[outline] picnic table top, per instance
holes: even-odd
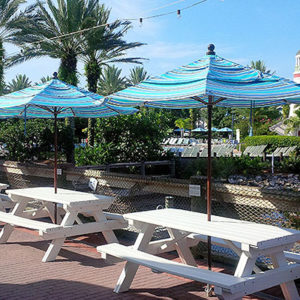
[[[292,244],[300,239],[300,231],[292,229],[282,228],[269,225],[261,224],[223,217],[215,216],[213,215],[210,222],[207,221],[207,214],[177,209],[158,209],[160,210],[155,210],[125,214],[124,218],[130,221],[136,221],[175,229],[183,231],[211,236],[227,240],[238,242],[262,249],[271,248],[276,246]]]
[[[6,192],[10,197],[15,196],[50,202],[71,205],[96,205],[111,204],[115,198],[107,196],[89,193],[71,190],[63,189],[57,189],[57,194],[54,193],[54,187],[36,187],[34,188],[14,189],[6,190]]]

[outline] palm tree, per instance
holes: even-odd
[[[176,120],[175,121],[175,126],[179,127],[181,132],[181,137],[183,137],[184,129],[192,129],[191,120],[190,118],[182,119],[184,118],[180,118]]]
[[[69,34],[85,29],[89,19],[93,11],[97,4],[98,0],[62,0],[57,2],[57,7],[52,0],[47,0],[45,5],[43,1],[37,0],[34,11],[26,14],[26,22],[18,27],[19,31],[17,31],[11,40],[16,44],[22,47],[22,51],[10,59],[10,65],[20,63],[29,59],[45,56],[60,59],[59,76],[60,79],[70,84],[77,85],[78,81],[77,74],[77,65],[78,55],[81,53],[83,40],[85,33],[77,34]],[[61,38],[56,37],[61,36]]]
[[[252,68],[260,71],[264,73],[266,73],[272,75],[276,72],[273,71],[272,73],[271,70],[268,70],[264,62],[265,61],[259,60],[257,61],[251,61],[250,66]]]
[[[3,93],[5,84],[4,83],[4,72],[5,58],[4,43],[9,42],[11,37],[15,34],[16,30],[14,27],[18,25],[23,16],[23,13],[18,13],[19,6],[26,1],[24,0],[0,0],[0,95]]]
[[[113,65],[114,66],[110,66],[106,67],[100,77],[98,89],[98,92],[104,96],[109,95],[125,88],[126,86],[126,78],[121,76],[121,72],[122,70]]]
[[[148,79],[149,77],[146,70],[142,67],[138,66],[132,69],[131,69],[128,80],[129,85],[135,85],[139,83],[144,80]]]
[[[85,40],[85,36],[89,35],[88,31],[81,31],[88,28],[91,20],[94,16],[94,11],[98,4],[98,0],[59,0],[56,7],[52,0],[47,0],[45,5],[43,1],[37,0],[34,11],[26,14],[26,22],[18,27],[19,31],[15,35],[12,40],[16,44],[22,47],[22,52],[11,58],[10,65],[23,62],[29,59],[45,56],[60,59],[60,63],[58,75],[59,79],[76,86],[78,82],[77,69],[78,56],[82,53]],[[74,119],[66,119],[66,125],[71,127],[74,136]],[[70,152],[67,158],[67,162],[74,162],[74,153]],[[81,32],[77,34],[72,34],[75,32]]]
[[[91,27],[97,27],[85,35],[80,58],[85,64],[85,74],[87,78],[88,90],[92,92],[96,92],[102,68],[113,62],[136,63],[140,63],[141,58],[137,57],[126,57],[126,51],[133,48],[143,45],[142,43],[134,42],[127,43],[123,39],[124,36],[131,27],[129,22],[116,21],[107,26],[110,14],[110,10],[106,9],[104,5],[97,4],[93,11],[93,16],[89,19],[88,26]],[[89,145],[93,145],[94,137],[94,120],[90,119],[88,121],[88,137]]]
[[[25,74],[21,75],[19,75],[21,74],[17,75],[15,79],[11,79],[13,80],[9,83],[8,84],[6,88],[8,93],[21,90],[28,87],[32,84],[30,80]]]
[[[43,76],[40,80],[41,83],[46,83],[46,82],[51,80],[53,77],[51,76]]]

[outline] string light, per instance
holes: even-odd
[[[183,8],[168,12],[150,16],[137,18],[129,18],[121,19],[118,21],[126,22],[130,21],[130,22],[134,21],[138,21],[140,25],[141,27],[143,23],[143,20],[156,18],[165,16],[173,14],[176,14],[179,19],[181,16],[181,12],[184,10],[189,9],[193,7],[208,1],[209,0],[201,0]],[[110,29],[110,26],[114,23],[104,23],[106,24],[102,24],[87,28],[73,32],[64,34],[50,38],[46,38],[35,42],[29,43],[26,45],[29,46],[37,45],[38,49],[40,49],[41,45],[42,42],[49,41],[53,41],[59,39],[61,40],[68,37],[95,29],[103,27]],[[163,6],[152,9],[149,12],[159,10],[187,0],[178,0]],[[7,55],[7,57],[12,56],[20,52],[16,51]],[[21,53],[23,54],[24,53],[23,49],[21,49]],[[0,51],[4,51],[4,49],[0,49]]]

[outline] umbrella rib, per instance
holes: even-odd
[[[224,100],[226,100],[226,98],[224,97],[220,97],[219,99],[213,102],[213,106],[214,105]]]
[[[39,108],[40,108],[49,112],[53,114],[54,114],[54,111],[49,108],[45,106],[34,104],[31,105]]]
[[[207,104],[204,100],[197,96],[195,96],[191,97],[191,98],[197,101],[203,103],[201,104],[207,105]]]
[[[76,117],[76,115],[73,109],[73,108],[70,107],[71,112],[72,112],[74,117]]]

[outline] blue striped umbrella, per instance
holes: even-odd
[[[208,46],[208,51],[204,57],[189,64],[178,68],[161,75],[143,81],[139,84],[120,91],[108,97],[111,104],[121,106],[137,106],[142,105],[161,108],[176,109],[198,108],[207,106],[208,112],[208,157],[207,180],[207,210],[208,222],[211,218],[211,118],[213,106],[236,107],[257,107],[293,103],[300,104],[300,86],[289,80],[275,75],[267,74],[225,59],[215,54],[213,44]],[[211,260],[209,254],[209,268],[211,268]],[[210,255],[210,237],[208,241]]]
[[[232,129],[228,128],[229,127],[225,127],[220,129],[216,130],[219,132],[232,132]]]
[[[207,132],[207,129],[200,127],[193,129],[192,132]]]
[[[55,194],[57,190],[57,118],[75,117],[94,118],[110,117],[122,114],[131,114],[137,112],[135,108],[115,106],[102,96],[71,85],[57,79],[57,73],[54,73],[54,78],[48,82],[23,89],[0,97],[0,118],[8,118],[17,117],[26,119],[29,118],[54,118],[55,122],[55,151],[54,174],[54,182]]]
[[[168,72],[160,76],[153,77],[144,81],[137,85],[128,88],[109,96],[110,103],[121,106],[138,106],[142,103],[147,106],[175,109],[198,108],[209,104],[209,97],[213,97],[213,104],[217,106],[232,107],[251,107],[251,100],[256,107],[292,103],[296,103],[300,104],[300,86],[289,80],[278,76],[264,73],[249,67],[245,67],[241,65],[225,59],[215,54],[213,46],[203,58],[187,65]]]

